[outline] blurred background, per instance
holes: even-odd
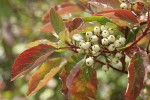
[[[46,23],[41,20],[42,17],[50,8],[51,7],[55,5],[61,4],[64,2],[71,2],[76,3],[76,0],[0,0],[0,100],[64,100],[63,95],[61,92],[61,82],[59,79],[59,75],[57,75],[47,83],[47,86],[46,86],[38,92],[31,96],[27,97],[26,95],[28,83],[28,81],[31,75],[36,69],[30,73],[21,77],[17,79],[13,82],[10,82],[11,74],[11,67],[17,55],[19,54],[26,49],[26,44],[33,41],[41,39],[53,39],[52,35],[48,33],[44,33],[40,32],[40,28]],[[123,95],[125,91],[127,84],[127,75],[124,75],[115,71],[111,71],[111,70],[107,72],[101,71],[98,67],[97,72],[97,76],[99,80],[99,88],[97,92],[97,100],[123,100]],[[73,18],[79,16],[86,16],[90,14],[86,13],[76,13],[70,17],[72,17]],[[141,100],[145,100],[143,99],[138,99]]]

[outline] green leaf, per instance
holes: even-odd
[[[75,34],[87,33],[85,32],[89,31],[93,31],[94,27],[96,26],[100,27],[102,25],[100,23],[93,21],[95,22],[87,22],[85,23],[80,27],[74,30],[70,33],[70,37],[71,37]]]
[[[116,24],[109,22],[107,22],[106,25],[108,28],[113,28],[114,32],[114,35],[120,36],[119,35],[123,36],[122,31],[121,33],[118,29],[118,26]]]
[[[128,84],[125,95],[126,100],[136,100],[137,96],[139,95],[141,91],[144,87],[144,82],[145,72],[145,68],[144,64],[143,60],[144,62],[141,52],[136,52],[132,58],[129,65],[128,70],[128,75],[129,73],[128,78]]]
[[[110,20],[105,17],[101,16],[92,16],[88,17],[85,17],[83,18],[84,22],[90,22],[97,21],[98,22],[102,25],[107,23],[108,22],[112,22]]]
[[[56,74],[62,67],[63,66],[66,64],[66,59],[58,58],[53,58],[55,59],[51,59],[44,63],[42,65],[39,70],[34,73],[31,78],[29,82],[29,83],[28,93],[26,94],[30,95],[34,93],[46,85],[49,80],[56,75]]]
[[[96,72],[94,68],[89,67],[85,65],[76,73],[76,74],[69,89],[69,96],[70,100],[90,100],[90,98],[95,99],[96,99],[96,94],[97,86],[98,82],[96,76]]]
[[[68,33],[67,29],[64,30],[59,33],[59,39],[62,41],[70,41],[69,35],[69,31]]]
[[[53,8],[51,8],[50,13],[50,20],[53,27],[56,33],[58,34],[65,29],[64,24],[62,19],[58,14]]]

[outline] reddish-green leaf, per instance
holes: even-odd
[[[31,42],[26,45],[26,49],[27,47],[28,49],[41,44],[45,44],[50,45],[56,48],[57,48],[57,44],[46,39],[42,39],[40,40],[36,40],[38,41]]]
[[[51,59],[44,63],[42,65],[38,71],[33,74],[31,80],[30,79],[29,84],[28,93],[26,94],[30,95],[34,93],[40,89],[47,84],[48,81],[53,77],[54,77],[54,76],[62,67],[63,66],[66,64],[66,59],[58,58],[53,58],[55,59]]]
[[[70,32],[76,29],[82,25],[83,24],[83,20],[80,18],[76,18],[72,21],[65,22],[67,23],[65,24],[69,31]]]
[[[60,74],[60,77],[62,81],[62,92],[66,98],[67,100],[68,98],[68,89],[66,83],[68,75],[69,75],[72,68],[72,67],[76,65],[76,63],[78,63],[82,58],[83,60],[83,55],[75,54],[77,55],[73,55],[70,59],[69,57],[68,62]]]
[[[53,8],[51,8],[50,13],[50,20],[53,27],[56,33],[58,34],[65,29],[64,24],[62,19],[58,14]]]
[[[65,3],[61,5],[57,5],[53,7],[54,11],[55,9],[59,15],[65,14],[78,12],[83,11],[83,7],[82,9],[79,5],[69,3]],[[42,20],[47,21],[50,19],[50,15],[49,10],[42,18]],[[73,8],[73,9],[72,10],[72,8]]]
[[[71,85],[69,89],[69,96],[70,100],[90,100],[90,98],[96,99],[96,95],[97,85],[98,83],[96,77],[96,73],[95,69],[94,69],[90,67],[85,66],[83,67],[79,70],[75,76],[74,80],[73,80]]]
[[[120,19],[121,20],[128,21],[128,22],[133,24],[138,23],[138,21],[136,17],[132,12],[128,10],[124,10],[120,9],[121,10],[116,9],[114,10],[107,10],[99,12],[96,14],[94,15],[101,15],[105,14],[103,15],[110,18]],[[107,16],[106,15],[107,13]]]
[[[41,44],[39,45],[26,50],[17,57],[12,67],[12,79],[11,79],[12,81],[16,79],[18,77],[24,74],[25,74],[30,71],[37,66],[37,65],[46,60],[47,57],[54,52],[54,47],[53,47],[49,45],[43,44]]]
[[[46,32],[51,33],[55,32],[53,27],[52,27],[51,23],[49,23],[45,24],[45,25],[41,27],[40,31],[42,32]]]
[[[144,81],[145,73],[145,69],[143,61],[142,54],[140,52],[136,52],[132,58],[128,68],[128,75],[129,73],[128,80],[128,84],[125,95],[125,99],[128,100],[136,100],[137,96],[141,93],[140,92],[144,87]]]
[[[120,4],[119,0],[91,0],[95,2],[107,4],[107,5],[112,7],[115,8],[120,8]]]
[[[95,26],[99,26],[100,27],[102,25],[97,22],[88,22],[86,23],[85,23],[80,27],[74,30],[70,33],[70,37],[71,37],[75,34],[87,33],[85,32],[89,31],[92,31],[93,30]]]

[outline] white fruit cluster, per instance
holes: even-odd
[[[126,4],[126,0],[122,0],[121,2],[123,3],[120,4],[120,8],[123,9],[127,9],[128,7],[127,2]]]
[[[108,58],[110,62],[108,63],[111,64],[117,64],[122,57],[122,54],[118,52],[118,48],[119,48],[125,45],[126,41],[127,40],[123,37],[115,35],[114,29],[113,28],[109,28],[105,25],[100,26],[102,27],[95,26],[97,27],[94,27],[93,31],[90,31],[86,32],[86,34],[82,36],[83,35],[77,34],[73,36],[74,40],[78,41],[78,44],[77,44],[79,48],[77,49],[78,53],[85,53],[87,56],[86,61],[86,65],[89,66],[93,66],[94,64],[94,58],[101,55],[102,52],[105,53],[104,51],[106,51],[108,55],[109,52],[109,55],[113,56],[113,58],[111,58],[111,61],[109,57]],[[105,70],[108,68],[107,63],[104,65],[103,65],[102,69]],[[80,40],[76,38],[76,37],[80,37]]]

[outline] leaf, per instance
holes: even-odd
[[[74,30],[70,33],[70,37],[71,37],[75,34],[87,33],[85,32],[89,31],[93,31],[93,30],[95,26],[99,26],[100,27],[102,25],[97,22],[87,22],[85,23],[80,27]]]
[[[92,0],[92,2],[96,2],[100,3],[107,4],[107,6],[110,6],[114,8],[120,8],[120,4],[119,0]]]
[[[26,49],[27,47],[28,49],[38,45],[41,44],[45,44],[50,45],[56,48],[57,48],[57,44],[53,42],[48,41],[50,40],[44,39],[40,39],[42,40],[36,40],[38,41],[31,42],[26,45]]]
[[[45,25],[41,27],[40,32],[41,32],[54,33],[55,32],[53,27],[52,27],[51,23],[49,23],[45,24]]]
[[[144,87],[144,82],[145,72],[145,68],[143,62],[142,54],[140,52],[136,52],[132,58],[128,68],[129,77],[128,75],[128,84],[125,95],[126,100],[136,100],[137,96],[141,93],[140,92]]]
[[[72,13],[79,12],[83,11],[84,9],[79,6],[80,5],[69,3],[65,3],[61,5],[57,5],[52,8],[55,10],[56,10],[56,12],[60,15]],[[44,15],[42,18],[42,20],[47,21],[50,19],[50,15],[49,11],[45,14]],[[73,9],[72,10],[72,8],[73,8]]]
[[[64,24],[62,19],[58,14],[53,8],[51,8],[50,13],[50,20],[53,27],[56,33],[58,34],[65,29]]]
[[[96,78],[96,73],[95,69],[92,68],[87,66],[83,66],[77,73],[75,76],[75,77],[69,89],[69,94],[70,100],[90,100],[90,98],[95,99],[96,99],[96,94],[97,86],[98,82]]]
[[[123,33],[119,31],[118,26],[116,24],[109,22],[107,22],[106,25],[108,28],[113,28],[114,32],[114,35],[121,36],[123,36]]]
[[[100,23],[102,25],[107,23],[108,22],[112,22],[110,20],[105,17],[101,16],[92,16],[88,17],[84,17],[83,20],[85,22],[91,22],[96,21]]]
[[[51,59],[44,63],[42,65],[39,70],[36,71],[32,76],[29,82],[29,86],[28,90],[27,95],[30,95],[36,92],[40,89],[45,86],[50,79],[56,75],[54,74],[58,74],[57,73],[66,63],[66,59],[58,58],[53,58],[55,59]]]
[[[76,54],[74,55],[68,59],[68,62],[60,74],[60,77],[62,81],[62,92],[66,98],[67,100],[68,98],[68,89],[66,84],[67,78],[70,73],[71,70],[74,65],[75,67],[76,62],[77,64],[82,58],[83,60],[83,56],[85,56],[80,54]]]
[[[113,9],[115,10],[109,10],[101,11],[95,14],[96,15],[102,15],[106,16],[110,18],[121,19],[119,20],[127,21],[132,24],[134,24],[138,23],[138,21],[136,17],[131,11],[127,10],[117,9]],[[108,14],[110,15],[105,15]]]
[[[59,39],[62,41],[69,41],[70,40],[68,30],[66,29],[64,30],[59,33]]]
[[[76,18],[72,21],[65,22],[67,23],[65,24],[69,31],[70,32],[76,29],[82,25],[83,24],[83,20],[80,18]]]
[[[71,85],[73,80],[74,80],[74,78],[79,70],[81,69],[79,68],[83,65],[84,61],[83,58],[82,60],[75,64],[75,66],[73,66],[73,67],[70,72],[70,73],[67,78],[66,83],[67,88],[69,89]]]
[[[54,47],[53,47],[49,45],[43,44],[41,44],[39,45],[26,50],[19,55],[16,59],[12,67],[12,77],[11,81],[15,80],[18,77],[24,74],[25,74],[30,71],[34,68],[39,64],[47,59],[48,56],[54,52]]]

